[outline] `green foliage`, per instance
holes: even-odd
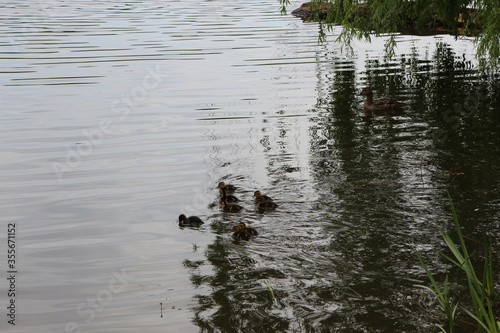
[[[282,5],[280,10],[281,14],[286,14],[286,6],[291,4],[289,0],[280,0],[280,4]]]
[[[476,20],[482,23],[482,34],[477,41],[478,46],[477,49],[477,56],[483,60],[483,65],[492,68],[497,68],[500,64],[500,5],[498,0],[480,0],[477,2],[479,8],[483,8],[478,13]]]
[[[500,323],[496,321],[493,311],[494,305],[494,277],[492,257],[493,254],[491,238],[485,242],[485,256],[482,280],[480,279],[476,272],[466,245],[465,241],[451,197],[448,192],[449,200],[459,244],[458,247],[449,235],[440,230],[441,235],[452,255],[452,257],[440,252],[442,256],[446,258],[463,272],[465,273],[467,279],[469,290],[469,294],[473,307],[473,311],[464,306],[460,306],[461,309],[476,321],[481,332],[496,333],[500,333]],[[417,285],[429,291],[434,295],[446,314],[449,322],[449,333],[454,332],[456,312],[458,305],[458,301],[453,305],[449,280],[447,275],[442,289],[432,275],[419,254],[417,254],[422,266],[432,284],[432,288],[427,286]],[[444,328],[440,326],[441,332],[447,332]]]
[[[451,296],[451,292],[449,280],[449,276],[446,275],[442,290],[439,285],[435,280],[432,274],[427,267],[424,262],[419,253],[417,253],[418,258],[428,277],[432,284],[432,288],[424,285],[416,285],[416,286],[427,290],[431,292],[434,296],[442,308],[448,318],[449,332],[452,333],[454,332],[454,325],[457,307],[458,307],[458,304],[453,305],[453,301]],[[442,332],[447,332],[441,325],[437,325]]]
[[[476,36],[477,50],[477,55],[483,68],[496,69],[500,64],[500,0],[416,0],[412,1],[400,0],[311,0],[311,7],[313,11],[319,9],[322,4],[328,4],[327,17],[322,21],[329,28],[335,25],[343,25],[344,31],[339,38],[340,41],[345,42],[353,38],[366,39],[371,32],[377,35],[398,32],[406,33],[429,34],[446,32],[456,36]],[[289,0],[279,0],[283,9],[289,4]],[[393,51],[395,42],[387,45],[389,53]],[[316,13],[312,18],[317,20],[320,14]]]

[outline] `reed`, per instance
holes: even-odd
[[[274,298],[275,300],[275,296],[272,288],[270,284],[269,280],[265,280],[265,282],[269,290],[273,300]]]
[[[450,295],[452,292],[447,274],[442,289],[438,284],[425,264],[419,253],[417,255],[423,268],[430,280],[432,287],[421,285],[416,285],[430,291],[435,297],[447,316],[449,333],[453,333],[455,328],[456,311],[458,307],[475,320],[478,326],[479,332],[500,333],[500,322],[497,322],[493,312],[494,304],[494,277],[493,262],[492,258],[493,254],[491,236],[485,243],[485,256],[483,267],[482,278],[478,277],[465,242],[451,196],[448,192],[448,196],[458,240],[459,246],[453,241],[451,237],[440,229],[440,234],[451,252],[451,256],[439,251],[440,254],[456,266],[460,271],[465,273],[467,279],[469,295],[472,303],[472,310],[454,301]],[[438,325],[442,332],[447,332],[442,326]]]
[[[423,285],[414,285],[427,290],[432,293],[442,308],[448,320],[449,333],[454,333],[454,325],[458,303],[454,304],[450,292],[451,292],[449,280],[449,276],[446,274],[445,280],[443,284],[443,288],[441,288],[434,278],[432,274],[425,264],[422,258],[418,252],[417,254],[418,258],[430,281],[431,281],[432,287],[430,287]],[[443,326],[436,324],[437,327],[443,332],[447,332]]]

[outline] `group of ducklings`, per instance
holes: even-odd
[[[220,197],[221,209],[226,212],[238,212],[244,208],[237,204],[240,200],[236,196],[232,195],[236,189],[236,187],[230,184],[225,184],[223,181],[218,184],[219,193]]]
[[[224,212],[239,212],[244,208],[237,203],[241,201],[232,194],[236,191],[236,187],[230,184],[226,184],[223,182],[219,182],[218,186],[220,198],[221,208]],[[246,224],[242,222],[232,228],[233,236],[234,240],[248,240],[252,237],[257,235],[258,233],[256,229],[251,227],[247,227]],[[278,206],[273,200],[273,199],[257,190],[254,193],[254,199],[256,206],[259,211],[272,210],[276,209]],[[179,217],[179,226],[184,227],[198,227],[205,223],[198,217],[194,216],[186,217],[183,213]]]
[[[221,209],[226,212],[238,212],[244,208],[237,204],[240,200],[232,194],[236,189],[236,187],[230,184],[225,184],[223,181],[218,184],[219,193],[220,197]],[[257,190],[254,193],[254,199],[256,206],[259,211],[270,210],[276,209],[278,205],[273,200],[273,199]],[[251,227],[247,227],[244,223],[240,223],[232,228],[233,238],[237,240],[249,240],[253,236],[257,235],[258,233],[256,229]]]
[[[225,184],[224,182],[220,182],[218,185],[221,205],[221,209],[226,212],[238,212],[244,208],[237,204],[240,200],[232,194],[236,189],[236,187],[230,184]],[[255,191],[254,194],[255,202],[256,206],[259,211],[268,210],[272,210],[276,209],[278,205],[267,195],[262,195],[260,191]]]

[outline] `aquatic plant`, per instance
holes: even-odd
[[[500,333],[500,323],[496,319],[493,312],[494,306],[494,279],[493,262],[492,258],[493,254],[491,236],[485,243],[485,259],[484,257],[482,280],[478,275],[475,269],[465,242],[451,196],[448,192],[448,196],[459,245],[454,242],[451,237],[442,230],[440,230],[440,234],[453,256],[447,255],[441,251],[438,252],[457,267],[460,271],[465,273],[468,285],[469,296],[473,307],[473,311],[453,300],[451,296],[451,285],[449,279],[449,275],[446,275],[443,287],[439,286],[432,274],[425,264],[420,254],[417,254],[422,266],[430,280],[432,287],[421,285],[416,285],[430,291],[436,298],[438,302],[443,309],[448,319],[448,328],[450,333],[454,333],[457,309],[458,307],[476,321],[480,332],[496,333]],[[438,325],[442,332],[446,332],[445,328]]]

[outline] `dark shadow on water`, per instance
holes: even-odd
[[[309,135],[311,179],[302,180],[316,193],[298,203],[297,196],[305,185],[287,176],[288,161],[272,160],[267,171],[282,189],[280,208],[275,212],[250,217],[259,228],[259,236],[248,242],[234,243],[227,232],[229,223],[214,226],[218,238],[207,249],[205,263],[185,263],[187,267],[208,266],[212,272],[204,274],[192,272],[192,285],[209,287],[210,292],[197,296],[193,321],[204,332],[433,332],[435,323],[443,323],[435,299],[413,285],[428,282],[415,254],[419,250],[439,281],[452,269],[436,254],[435,247],[442,249],[437,227],[449,229],[451,218],[445,190],[450,189],[466,235],[480,240],[485,229],[495,235],[499,235],[500,176],[500,78],[496,75],[484,75],[471,70],[469,62],[445,44],[440,44],[431,59],[418,59],[417,52],[402,56],[397,62],[367,61],[363,82],[357,82],[355,63],[342,63],[342,71],[330,70],[328,78],[328,94],[317,99],[318,116],[312,117]],[[361,86],[371,86],[378,96],[399,98],[410,106],[399,115],[365,115],[358,93]],[[283,145],[280,154],[292,153]],[[272,147],[265,140],[260,143],[263,148]]]

